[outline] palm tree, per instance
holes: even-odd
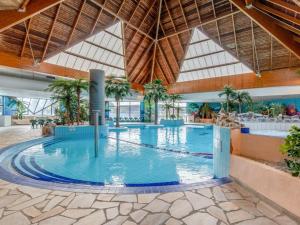
[[[89,85],[90,84],[86,81],[82,79],[77,79],[72,81],[72,85],[77,97],[77,124],[78,126],[81,120],[81,93],[84,91],[88,91]]]
[[[170,99],[172,103],[173,113],[173,119],[175,116],[175,102],[176,102],[182,99],[181,95],[175,94],[171,94],[170,96],[169,94],[169,99]]]
[[[65,115],[66,121],[68,124],[73,123],[73,114],[74,97],[75,99],[73,85],[71,80],[67,80],[60,79],[56,80],[55,80],[49,85],[47,90],[53,92],[53,98],[57,100],[61,103],[65,110]]]
[[[105,90],[106,96],[109,97],[114,97],[117,104],[116,113],[116,127],[120,127],[120,102],[122,99],[130,94],[130,84],[127,80],[118,78],[109,77],[106,81]]]
[[[222,92],[218,94],[220,95],[217,96],[222,97],[224,94],[226,98],[226,111],[228,114],[229,110],[229,105],[231,100],[234,99],[234,98],[236,94],[235,90],[230,86],[229,85],[225,85]]]
[[[16,98],[12,98],[11,100],[10,98],[10,101],[8,105],[8,107],[13,108],[15,105],[16,109],[16,115],[18,119],[23,119],[23,115],[26,111],[26,108],[24,102]]]
[[[146,94],[144,97],[144,101],[148,103],[149,109],[149,119],[150,123],[152,119],[152,104],[151,106],[152,100],[153,100],[151,95],[150,94]]]
[[[252,99],[249,93],[245,91],[240,91],[236,92],[236,93],[234,97],[234,100],[238,103],[239,109],[239,113],[242,113],[242,104],[245,103],[252,104]]]
[[[161,80],[157,79],[158,80],[155,80],[150,83],[144,85],[145,91],[145,95],[149,98],[153,99],[153,100],[155,104],[155,123],[157,126],[158,122],[158,104],[159,100],[163,100],[166,99],[167,95],[167,91],[166,87],[164,87]]]

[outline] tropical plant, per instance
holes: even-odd
[[[215,114],[213,110],[208,103],[204,103],[199,109],[199,116],[203,119],[211,119],[215,117]]]
[[[171,99],[173,111],[173,115],[175,116],[175,103],[180,100],[182,99],[181,95],[176,94],[173,94],[169,95],[169,97],[170,101]]]
[[[226,107],[226,112],[229,113],[230,107],[230,102],[232,102],[235,97],[236,93],[234,89],[230,86],[229,85],[225,85],[222,91],[218,96],[221,97],[225,95],[226,101],[225,99]]]
[[[144,102],[146,103],[145,106],[145,112],[147,112],[149,118],[149,122],[153,121],[152,120],[152,103],[153,101],[152,96],[148,95],[145,95],[144,98]],[[146,110],[147,109],[149,110]]]
[[[115,98],[116,104],[117,102],[116,113],[116,127],[120,127],[120,101],[130,94],[130,84],[127,80],[118,78],[110,77],[106,80],[105,90],[106,96]]]
[[[47,90],[52,92],[53,94],[52,98],[58,101],[60,105],[60,107],[63,107],[63,110],[59,109],[62,111],[63,115],[63,121],[64,121],[68,124],[72,123],[73,125],[74,119],[74,113],[73,106],[77,104],[76,101],[76,96],[74,93],[74,89],[73,84],[71,80],[67,80],[60,79],[56,80],[55,80],[49,85]]]
[[[289,131],[289,135],[286,137],[285,142],[281,147],[281,152],[288,157],[285,160],[287,166],[289,170],[293,176],[299,176],[300,174],[300,128],[296,126],[292,126],[290,130]]]
[[[23,116],[26,111],[26,106],[25,108],[24,102],[16,98],[11,98],[9,103],[8,106],[8,107],[13,108],[15,107],[16,109],[16,115],[18,119],[23,119]]]
[[[237,102],[239,110],[239,113],[242,113],[242,106],[245,102],[246,103],[250,105],[252,104],[252,99],[249,93],[245,91],[237,91],[234,96],[234,100]]]
[[[280,116],[278,115],[283,115],[285,111],[285,106],[283,104],[277,103],[271,103],[269,106],[269,110],[272,117],[274,118]]]
[[[87,100],[81,100],[80,103],[80,121],[88,121],[89,119],[89,105]]]
[[[162,81],[157,79],[149,83],[144,85],[145,91],[145,96],[146,96],[154,101],[155,107],[155,124],[158,124],[158,102],[161,100],[165,100],[167,97],[167,90],[165,86],[163,86]]]
[[[76,116],[77,124],[78,126],[81,121],[81,117],[84,117],[81,114],[81,109],[83,109],[83,106],[81,104],[81,95],[83,91],[88,91],[89,85],[90,84],[86,81],[82,79],[76,79],[71,82],[71,84],[77,97],[77,112]]]
[[[170,104],[167,100],[164,105],[165,112],[166,114],[165,115],[166,119],[169,119],[170,115],[170,109],[172,108],[172,104]]]

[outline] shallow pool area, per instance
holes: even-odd
[[[197,183],[213,179],[212,130],[212,126],[188,126],[153,128],[148,128],[145,126],[129,126],[128,131],[110,131],[107,137],[99,139],[100,147],[98,157],[95,157],[94,138],[83,138],[77,135],[66,138],[51,138],[33,145],[13,151],[6,151],[0,155],[1,165],[11,172],[34,180],[57,183],[72,184],[79,184],[96,186],[133,187],[174,185]]]

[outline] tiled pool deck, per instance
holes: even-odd
[[[227,224],[250,225],[293,225],[300,224],[286,215],[278,209],[269,205],[258,197],[241,186],[234,182],[221,185],[201,188],[196,187],[191,190],[162,193],[152,193],[148,194],[142,193],[123,194],[119,193],[97,193],[100,191],[76,192],[43,189],[19,185],[5,181],[0,181],[0,225],[67,225],[71,224],[82,225],[132,225],[136,224],[149,225],[157,225],[161,224],[170,225],[184,224],[191,225],[223,225]],[[0,148],[22,141],[38,137],[40,130],[31,130],[29,127],[23,126],[22,127],[4,128],[0,128]]]

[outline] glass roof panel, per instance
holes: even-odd
[[[77,44],[62,52],[46,60],[47,63],[55,64],[58,65],[83,71],[87,71],[94,68],[103,69],[107,75],[111,75],[113,73],[114,76],[124,76],[125,74],[124,64],[122,30],[121,23],[119,22],[105,30],[98,33]]]
[[[252,72],[253,71],[241,62],[215,42],[207,37],[205,33],[198,29],[195,29],[183,63],[181,69],[177,82],[181,82],[186,81],[202,79],[218,77],[231,75],[235,75]]]

